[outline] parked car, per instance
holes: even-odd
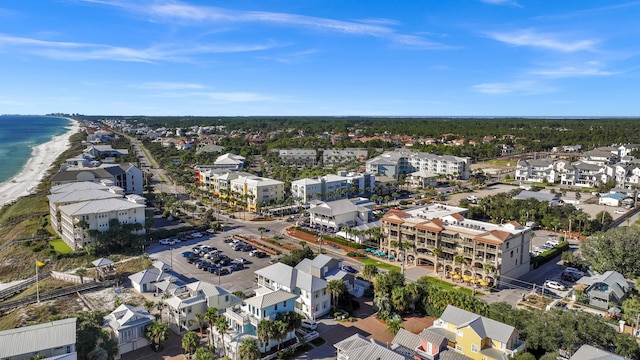
[[[265,252],[261,251],[259,251],[256,256],[256,257],[261,258],[268,257],[268,256]]]
[[[230,264],[231,262],[231,260],[229,259],[222,259],[217,263],[221,266],[226,266]]]
[[[217,275],[221,276],[230,274],[231,273],[229,269],[225,268],[215,268],[213,271],[214,274]]]
[[[245,251],[243,252],[251,251],[255,249],[253,246],[249,245],[242,245],[236,250]]]
[[[317,328],[318,327],[316,322],[312,320],[310,320],[304,319],[306,320],[302,320],[301,327],[307,329],[312,330],[316,330]]]
[[[350,273],[356,273],[359,271],[354,268],[348,265],[344,265],[342,268],[342,270],[343,270]]]
[[[181,252],[181,256],[187,258],[191,257],[197,254],[193,253],[195,252],[190,251],[186,251],[182,253]]]
[[[235,259],[236,262],[241,264],[245,264],[248,263],[248,260],[242,257],[239,257]]]
[[[544,286],[551,289],[557,290],[564,291],[567,289],[566,285],[558,281],[551,280],[547,280],[544,282]]]
[[[624,210],[618,209],[613,212],[616,214],[624,214],[627,212]]]
[[[161,244],[166,245],[172,245],[176,244],[176,242],[175,240],[170,238],[165,238],[167,239],[162,239],[158,242]]]
[[[207,261],[201,261],[197,263],[196,266],[198,269],[202,269],[204,267],[208,267],[212,265],[211,262]]]
[[[198,232],[194,233],[192,233],[191,236],[195,238],[199,238],[205,236],[202,233]]]
[[[225,237],[223,241],[225,242],[223,243],[230,243],[234,241],[231,237]]]
[[[249,256],[256,257],[257,257],[259,252],[261,251],[258,250],[253,250],[249,252]]]
[[[229,264],[229,269],[233,271],[236,271],[244,269],[244,265],[240,263],[233,263]]]
[[[547,240],[545,244],[549,245],[553,247],[558,246],[560,243],[560,241],[556,239],[552,240]]]

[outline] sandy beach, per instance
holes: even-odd
[[[80,125],[78,121],[71,119],[67,119],[72,122],[68,131],[64,134],[58,136],[54,136],[49,142],[42,144],[33,148],[31,157],[20,173],[13,178],[4,183],[0,184],[0,207],[21,197],[33,193],[45,175],[59,155],[69,148],[70,144],[69,140],[72,135],[80,131]]]

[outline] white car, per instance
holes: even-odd
[[[619,210],[615,210],[614,213],[617,214],[625,214],[626,212],[625,210],[617,209]]]
[[[253,251],[249,252],[249,256],[256,257],[260,251],[258,250],[251,250]]]
[[[316,330],[318,326],[317,327],[317,323],[311,320],[304,319],[306,320],[302,320],[301,327],[307,329],[312,330]]]
[[[563,291],[566,290],[567,287],[562,283],[558,281],[550,280],[546,280],[544,284],[544,286],[551,289]]]
[[[555,240],[550,240],[546,241],[546,245],[547,244],[553,247],[557,246],[561,243],[559,242],[561,241],[553,239]]]
[[[170,238],[165,238],[167,239],[162,239],[158,242],[161,244],[166,245],[172,245],[176,244],[176,242],[175,240]]]
[[[196,238],[204,237],[203,236],[203,234],[198,232],[192,234],[190,235]]]

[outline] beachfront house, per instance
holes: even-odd
[[[42,358],[62,360],[73,360],[77,359],[76,345],[76,318],[68,318],[40,324],[1,331],[0,332],[0,359],[10,359],[23,360],[36,358]]]
[[[123,304],[104,317],[103,329],[110,332],[118,344],[118,359],[123,354],[143,347],[149,345],[149,341],[145,336],[146,327],[154,321],[154,316],[145,310],[143,306],[135,306]]]

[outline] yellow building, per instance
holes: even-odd
[[[443,336],[447,339],[447,348],[457,352],[475,360],[505,360],[516,353],[526,351],[526,344],[519,339],[517,330],[512,326],[448,305],[440,318],[436,320],[430,330]]]

